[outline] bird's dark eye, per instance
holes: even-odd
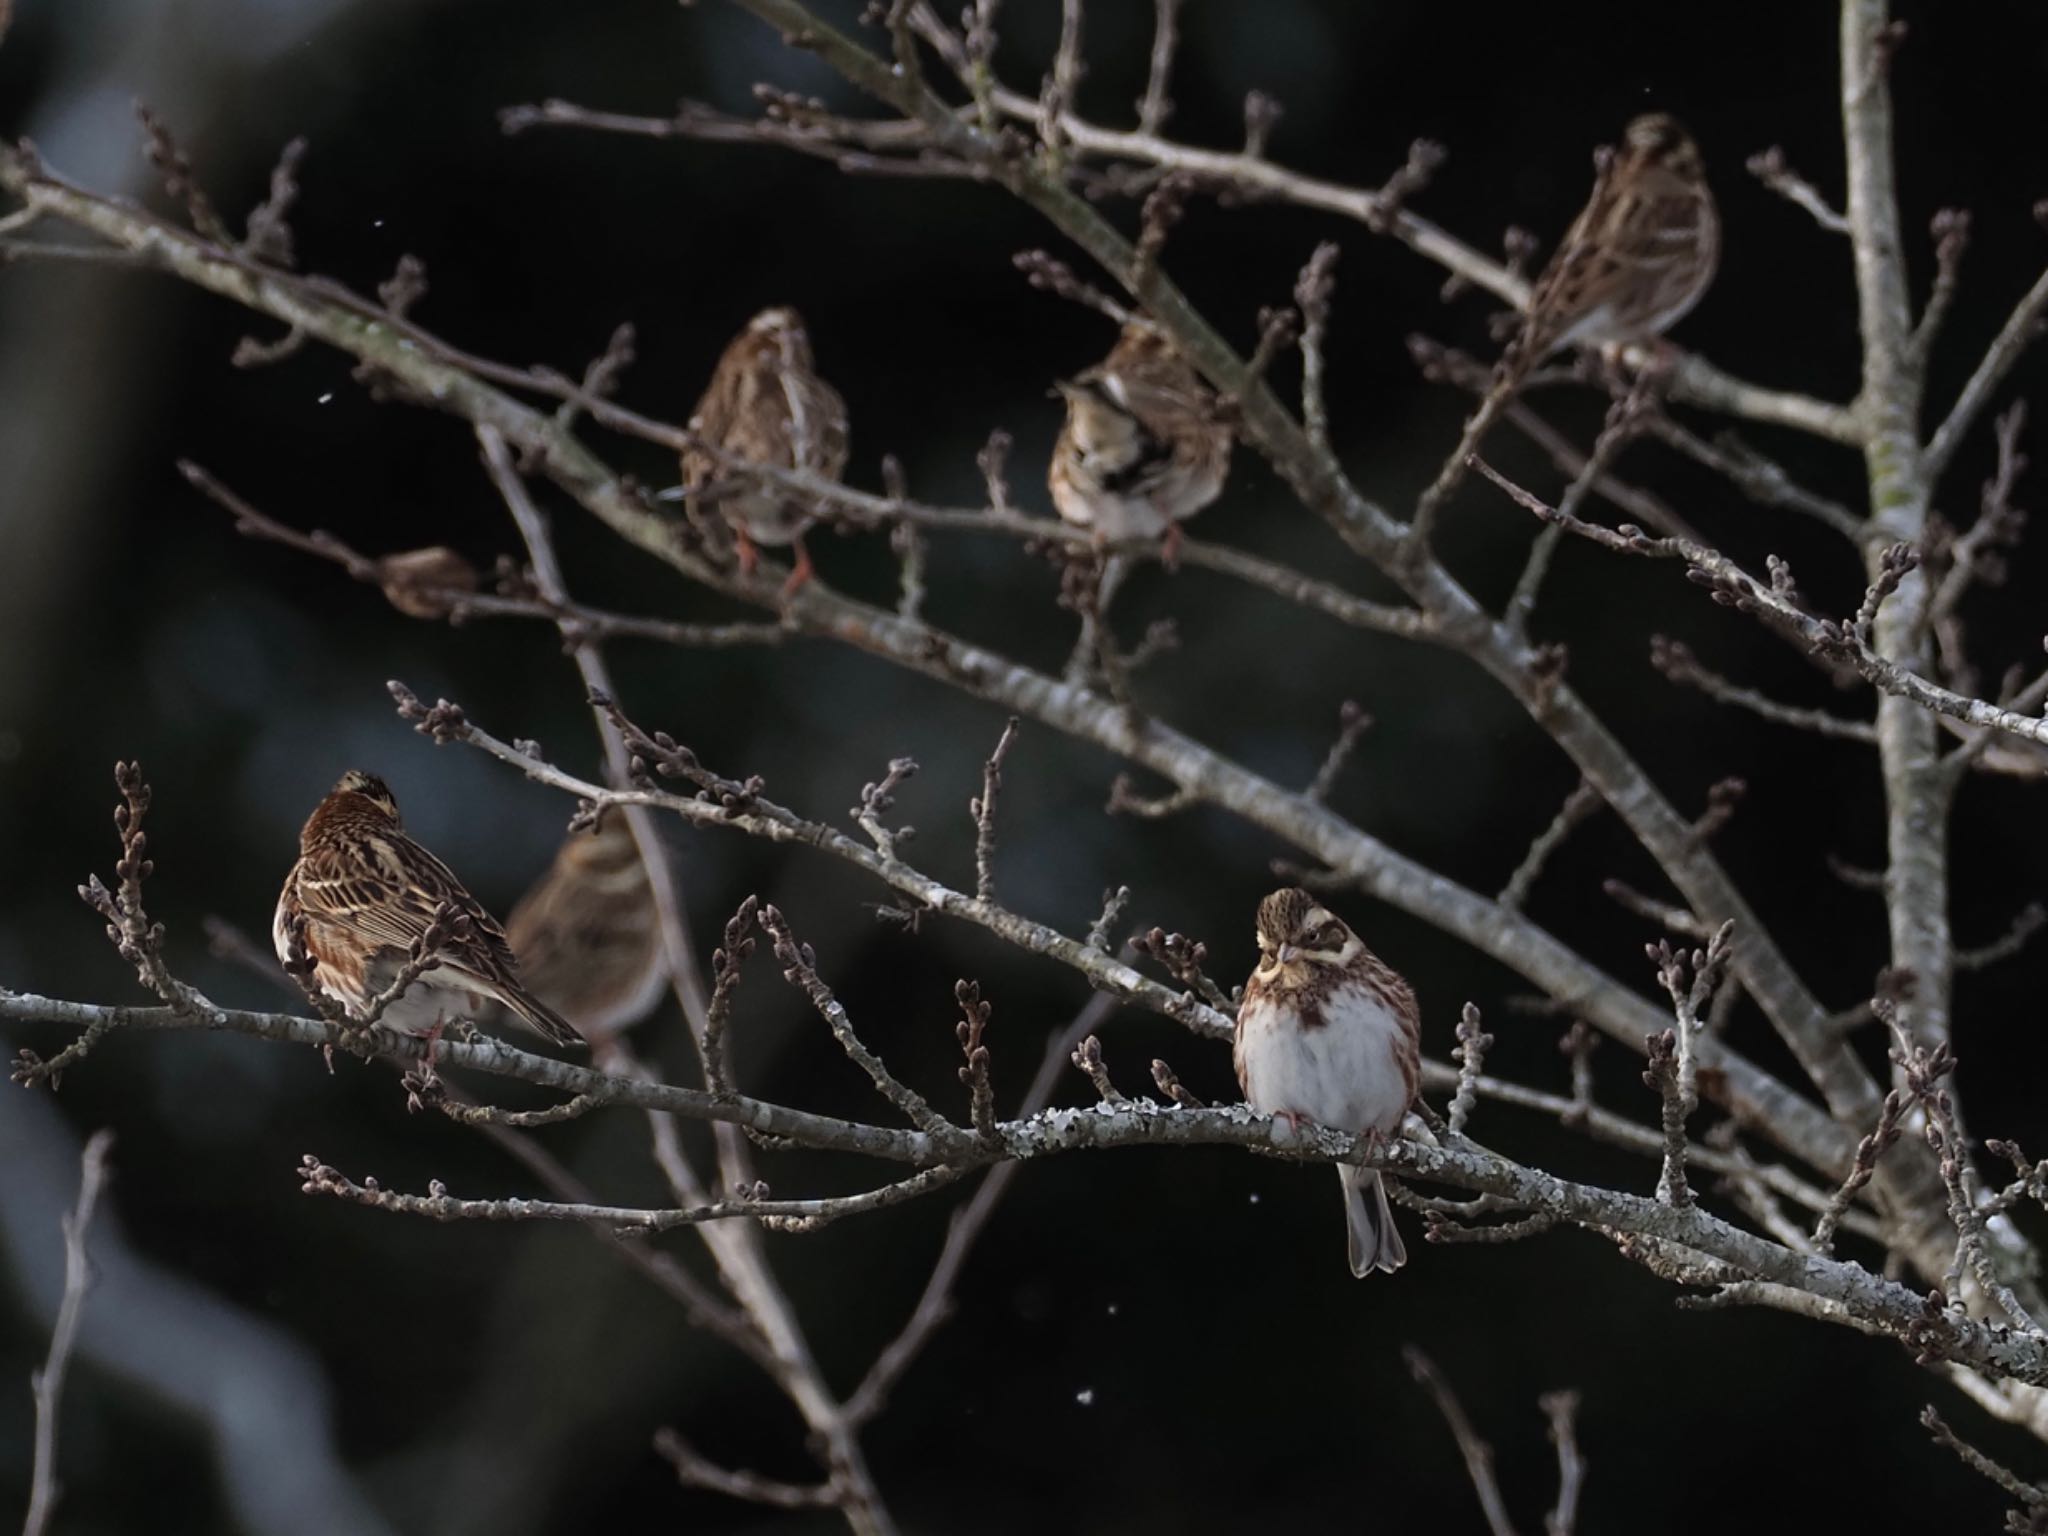
[[[1338,924],[1332,923],[1324,926],[1316,935],[1315,942],[1318,948],[1340,948],[1342,944],[1342,930]]]

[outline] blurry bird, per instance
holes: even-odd
[[[475,593],[480,579],[474,566],[457,551],[443,546],[432,546],[388,555],[376,561],[376,577],[387,600],[401,612],[419,619],[436,620],[447,617],[462,593]]]
[[[316,808],[301,831],[299,857],[286,878],[274,917],[273,936],[279,959],[291,967],[296,936],[313,963],[313,981],[359,1020],[368,1014],[372,1001],[395,980],[413,948],[445,904],[465,922],[434,951],[431,963],[381,1017],[382,1024],[435,1041],[451,1019],[474,1017],[490,1001],[500,1002],[528,1027],[559,1046],[582,1044],[576,1030],[524,987],[503,931],[447,867],[405,833],[390,789],[376,776],[350,769]]]
[[[1534,284],[1520,335],[1503,358],[1500,375],[1510,385],[1554,352],[1569,347],[1611,349],[1660,336],[1693,308],[1713,281],[1721,248],[1719,219],[1698,150],[1686,131],[1668,114],[1646,114],[1628,123],[1620,150],[1603,159],[1591,197]]]
[[[1419,1082],[1419,1013],[1413,992],[1403,978],[1380,960],[1347,925],[1301,888],[1286,888],[1268,895],[1258,907],[1256,930],[1260,959],[1241,996],[1233,1053],[1239,1083],[1251,1107],[1299,1125],[1303,1120],[1378,1140],[1396,1131],[1414,1100]],[[1393,1221],[1380,1172],[1342,1163],[1337,1168],[1344,1187],[1351,1271],[1356,1276],[1400,1268],[1408,1256]]]
[[[724,351],[690,421],[688,429],[712,447],[742,461],[838,481],[848,457],[848,423],[843,398],[816,373],[809,339],[797,311],[779,306],[760,312]],[[801,537],[812,516],[800,501],[737,481],[714,454],[693,446],[681,453],[682,485],[676,495],[685,501],[693,521],[714,505],[734,531],[741,572],[751,572],[758,560],[756,545],[795,545],[796,562],[783,590],[786,598],[811,577],[813,567]]]
[[[1067,415],[1049,467],[1049,489],[1058,513],[1065,521],[1093,530],[1098,544],[1164,536],[1163,558],[1171,566],[1181,538],[1180,523],[1218,498],[1227,476],[1232,445],[1232,430],[1219,419],[1216,398],[1192,367],[1153,323],[1137,317],[1128,322],[1106,359],[1056,387],[1067,403]]]
[[[530,991],[572,1022],[586,1039],[598,1042],[643,1019],[662,995],[668,980],[652,893],[636,841],[624,814],[610,809],[592,830],[570,832],[550,868],[511,909],[505,933]]]

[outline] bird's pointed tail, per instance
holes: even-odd
[[[508,989],[500,994],[500,1000],[526,1025],[558,1046],[583,1046],[587,1043],[579,1032],[560,1015],[522,989]]]
[[[1344,1190],[1351,1273],[1360,1279],[1377,1270],[1391,1273],[1406,1263],[1408,1255],[1395,1225],[1380,1172],[1342,1163],[1337,1168]]]

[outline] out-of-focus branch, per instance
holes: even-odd
[[[1931,1404],[1922,1411],[1921,1422],[1939,1443],[1951,1450],[1963,1464],[1992,1482],[2016,1501],[2020,1507],[2010,1518],[2006,1529],[2024,1536],[2037,1536],[2048,1528],[2048,1488],[2026,1481],[1994,1459],[1956,1435]]]
[[[405,613],[441,617],[457,625],[472,617],[520,617],[558,624],[568,641],[634,638],[693,648],[779,644],[787,633],[774,623],[692,624],[618,613],[543,596],[519,596],[483,592],[461,581],[459,566],[441,565],[432,574],[444,579],[393,583],[393,562],[401,557],[371,558],[324,531],[303,533],[262,513],[196,463],[180,459],[178,469],[192,485],[235,517],[237,531],[338,564],[353,579],[379,588]]]
[[[61,1492],[56,1467],[58,1420],[64,1382],[92,1276],[86,1245],[93,1214],[105,1184],[114,1132],[102,1128],[88,1140],[81,1158],[81,1181],[76,1206],[63,1220],[66,1278],[45,1364],[31,1376],[35,1415],[30,1495],[22,1536],[44,1536]]]
[[[1545,1520],[1545,1536],[1576,1536],[1578,1507],[1587,1465],[1577,1443],[1576,1423],[1579,1395],[1576,1391],[1556,1391],[1544,1395],[1538,1402],[1549,1420],[1549,1436],[1556,1449],[1559,1467],[1559,1487],[1557,1497]]]
[[[808,1345],[798,1315],[749,1227],[698,1222],[697,1231],[761,1347],[752,1353],[807,1423],[828,1475],[824,1486],[854,1532],[885,1536],[894,1525],[865,1462],[855,1427],[834,1399]],[[670,982],[698,1052],[705,1085],[715,1099],[734,1100],[723,1074],[723,1041],[714,1030],[719,1020],[690,942],[680,869],[648,807],[623,805],[653,898]],[[559,613],[574,606],[545,519],[530,498],[503,434],[481,424],[477,432],[486,469],[526,543],[541,594]],[[590,698],[609,776],[616,786],[632,782],[632,762],[615,702],[616,692],[596,636],[557,620]],[[669,1114],[650,1109],[648,1117],[655,1159],[677,1200],[690,1209],[709,1209]],[[715,1124],[714,1141],[722,1182],[734,1190],[750,1185],[751,1167],[744,1142],[732,1124]],[[622,1039],[605,1048],[621,1072],[644,1082],[650,1075]],[[839,1206],[777,1219],[819,1221],[852,1211]],[[606,368],[610,353],[591,372]]]
[[[1958,448],[2025,350],[2034,342],[2043,315],[2048,313],[2048,272],[2044,272],[2017,304],[1951,406],[1950,411],[1929,440],[1921,459],[1922,472],[1931,485],[1945,472]]]
[[[1494,1472],[1492,1448],[1471,1423],[1448,1379],[1422,1350],[1410,1344],[1403,1352],[1413,1378],[1428,1390],[1457,1445],[1492,1536],[1516,1536],[1516,1530]],[[1557,1496],[1544,1521],[1545,1536],[1573,1536],[1586,1465],[1576,1440],[1577,1392],[1560,1391],[1545,1394],[1538,1402],[1548,1421],[1548,1435],[1557,1452],[1559,1475]]]
[[[1412,1377],[1428,1390],[1456,1443],[1492,1536],[1517,1536],[1494,1472],[1492,1446],[1476,1432],[1448,1380],[1424,1352],[1412,1345],[1403,1350]]]
[[[952,1291],[971,1250],[1021,1165],[1005,1161],[988,1170],[972,1198],[955,1212],[948,1226],[947,1236],[923,1290],[903,1328],[877,1356],[855,1393],[846,1400],[845,1411],[853,1423],[864,1423],[882,1410],[894,1388],[952,1312]],[[1097,993],[1065,1028],[1051,1038],[1037,1073],[1020,1102],[1017,1116],[1028,1119],[1043,1110],[1079,1042],[1101,1028],[1118,1006],[1113,998]]]
[[[1746,168],[1769,189],[1808,213],[1821,228],[1832,233],[1846,235],[1850,234],[1850,223],[1840,212],[1832,207],[1816,189],[1793,169],[1780,146],[1774,146],[1747,159]]]
[[[722,1467],[704,1457],[673,1428],[664,1428],[656,1432],[653,1449],[673,1466],[679,1482],[685,1486],[705,1489],[737,1500],[782,1509],[813,1509],[838,1507],[842,1500],[841,1490],[833,1480],[809,1486],[791,1484],[749,1471]]]

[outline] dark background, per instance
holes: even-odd
[[[1538,1527],[1555,1478],[1536,1395],[1583,1390],[1587,1530],[1994,1529],[1998,1500],[1914,1423],[1928,1399],[2025,1467],[2041,1461],[1889,1345],[1775,1315],[1674,1313],[1671,1289],[1576,1231],[1503,1248],[1423,1246],[1396,1279],[1349,1280],[1329,1175],[1218,1151],[1083,1157],[1028,1169],[964,1272],[959,1308],[867,1438],[881,1488],[909,1530],[1484,1529],[1449,1436],[1399,1358],[1421,1343],[1462,1389],[1525,1530]],[[111,763],[139,757],[156,787],[151,897],[176,969],[224,1003],[274,1004],[262,982],[207,956],[200,920],[216,912],[262,938],[300,819],[347,765],[388,775],[416,832],[501,913],[551,856],[568,804],[475,753],[435,750],[391,716],[390,676],[587,769],[596,758],[572,667],[532,625],[423,626],[316,562],[240,538],[171,468],[190,455],[271,514],[377,551],[448,541],[482,562],[517,546],[460,422],[368,399],[330,351],[243,373],[227,355],[260,321],[163,277],[40,262],[0,271],[0,983],[61,996],[132,1001],[136,985],[70,890],[113,862]],[[1009,256],[1052,235],[995,190],[944,181],[857,180],[775,150],[496,130],[497,108],[550,95],[659,115],[684,94],[745,111],[754,80],[851,101],[763,27],[716,5],[28,3],[0,53],[0,131],[31,134],[66,174],[165,206],[137,151],[131,97],[163,109],[236,225],[287,137],[311,137],[295,224],[302,265],[368,290],[408,251],[428,264],[423,324],[480,355],[577,371],[626,318],[640,335],[626,403],[680,421],[725,338],[763,305],[798,304],[851,411],[857,485],[892,451],[923,498],[978,505],[974,451],[994,426],[1014,433],[1013,489],[1036,512],[1057,409],[1046,388],[1107,346],[1100,319],[1025,287]],[[237,1413],[321,1412],[369,1503],[351,1531],[826,1530],[834,1524],[678,1490],[648,1440],[669,1422],[719,1460],[805,1479],[800,1425],[756,1373],[575,1229],[434,1225],[301,1197],[293,1170],[304,1152],[399,1188],[534,1194],[529,1175],[452,1122],[408,1115],[388,1072],[243,1038],[117,1037],[47,1096],[0,1092],[0,1207],[16,1280],[0,1313],[0,1511],[26,1486],[30,1365],[43,1352],[73,1131],[118,1130],[108,1228],[312,1362],[291,1402],[239,1400]],[[1745,175],[1742,160],[1774,142],[1833,200],[1842,193],[1831,7],[1192,2],[1175,90],[1177,136],[1232,144],[1248,88],[1284,102],[1276,159],[1359,185],[1381,181],[1419,135],[1451,150],[1419,210],[1489,250],[1512,222],[1554,241],[1585,195],[1591,150],[1640,109],[1674,110],[1701,140],[1728,226],[1720,281],[1677,337],[1743,376],[1844,400],[1857,376],[1848,247]],[[1142,573],[1121,620],[1177,615],[1185,645],[1141,680],[1146,705],[1281,783],[1307,782],[1348,698],[1377,717],[1334,799],[1361,826],[1465,883],[1497,890],[1576,775],[1510,702],[1461,660],[1308,618],[1202,572]],[[1728,774],[1750,790],[1718,848],[1826,1001],[1854,1003],[1886,956],[1881,904],[1831,878],[1825,856],[1880,863],[1883,807],[1872,755],[1717,711],[1649,669],[1647,634],[1676,633],[1724,672],[1848,714],[1870,709],[1667,569],[1568,546],[1536,626],[1571,647],[1571,674],[1683,808]],[[970,797],[1000,713],[848,652],[805,642],[737,653],[613,648],[633,712],[808,813],[837,820],[892,755],[923,765],[899,802],[926,868],[971,881]],[[1319,238],[1343,241],[1329,380],[1338,445],[1366,492],[1403,506],[1454,440],[1463,400],[1417,381],[1401,341],[1413,329],[1483,350],[1488,303],[1437,299],[1442,274],[1394,243],[1298,210],[1194,207],[1167,266],[1243,346]],[[1934,209],[1969,207],[1977,235],[1933,378],[1943,406],[2042,259],[2039,101],[2048,17],[2022,3],[1914,6],[1896,77],[1909,249],[1924,292]],[[950,1106],[954,977],[982,980],[1005,1103],[1084,996],[1070,973],[939,922],[912,939],[871,919],[880,890],[826,859],[680,831],[699,950],[745,892],[781,902],[877,1049]],[[1010,904],[1078,933],[1109,883],[1133,886],[1131,919],[1205,937],[1227,981],[1250,965],[1250,912],[1282,847],[1214,811],[1151,824],[1101,814],[1114,762],[1027,722],[1005,783],[999,877]],[[65,1402],[66,1531],[235,1529],[207,1430],[175,1404],[88,1360]],[[835,1384],[847,1390],[914,1300],[952,1202],[936,1198],[769,1245]],[[1502,1072],[1560,1088],[1555,1022],[1510,1013],[1520,982],[1407,916],[1352,898],[1345,912],[1416,983],[1437,1057],[1466,998],[1487,1010]],[[2043,1140],[2036,961],[2026,957],[1958,986],[1961,1079],[1977,1132]],[[1046,666],[1070,643],[1049,570],[1005,541],[956,538],[935,549],[930,615]],[[1829,612],[1853,608],[1862,580],[1846,548],[1642,445],[1624,463],[1754,569],[1776,552]],[[885,1113],[762,955],[739,1004],[740,1079],[754,1092],[830,1112]],[[2032,783],[2002,778],[1965,791],[1956,824],[1957,936],[1984,943],[2033,895],[2044,846]],[[1603,965],[1648,989],[1644,927],[1599,894],[1608,875],[1662,890],[1648,861],[1602,816],[1545,873],[1532,912]],[[1384,590],[1247,455],[1198,531]],[[629,610],[708,618],[724,611],[562,504],[559,537],[577,594]],[[541,1134],[608,1198],[659,1204],[639,1118],[611,1112]],[[1150,5],[1095,0],[1082,109],[1120,122],[1142,87]],[[1484,488],[1467,488],[1446,519],[1458,570],[1494,598],[1511,585],[1531,528]],[[1131,1014],[1105,1032],[1112,1068],[1134,1090],[1159,1052],[1203,1095],[1231,1094],[1226,1053]],[[1478,1134],[1559,1171],[1649,1189],[1655,1172],[1504,1109],[1481,1109]],[[1979,665],[2039,660],[2041,560],[2023,550],[2011,586],[1970,606]],[[1014,0],[1004,13],[1006,78],[1035,90],[1058,7]],[[1817,487],[1861,505],[1855,456],[1745,427]],[[873,595],[893,581],[882,540],[818,538],[826,578]],[[764,1166],[779,1195],[847,1189],[876,1170],[786,1155]],[[1986,431],[1959,458],[1940,505],[1965,522],[1991,460]],[[1603,1100],[1651,1119],[1654,1100],[1609,1044]],[[643,1027],[644,1049],[679,1075],[688,1052],[672,1009]],[[673,468],[645,445],[604,440],[611,461],[664,484]],[[1768,1065],[1788,1065],[1751,1009],[1733,1039]],[[1546,404],[1585,441],[1601,411],[1589,396]],[[1556,475],[1503,440],[1497,454],[1546,491]],[[212,1358],[206,1330],[160,1343]]]

